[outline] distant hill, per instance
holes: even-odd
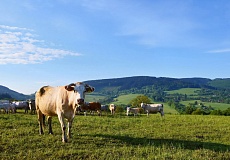
[[[134,77],[126,77],[122,78],[106,79],[97,80],[85,81],[85,82],[95,87],[97,92],[109,91],[110,90],[116,91],[129,90],[134,88],[139,89],[140,89],[146,86],[154,86],[163,88],[166,90],[174,90],[182,88],[202,88],[202,87],[206,88],[210,88],[212,89],[218,87],[218,85],[217,85],[219,81],[216,83],[211,83],[212,81],[211,79],[203,78],[179,78],[181,79],[176,78],[158,77],[140,76],[136,76]],[[223,85],[227,86],[227,84],[224,84],[220,86],[225,86]],[[230,87],[230,82],[229,84],[229,89]]]
[[[85,83],[87,83],[95,87],[95,92],[98,94],[109,95],[113,95],[121,93],[137,93],[137,91],[142,90],[146,90],[145,93],[147,93],[159,90],[162,91],[166,91],[175,90],[183,88],[195,88],[216,89],[214,90],[223,89],[230,89],[230,78],[222,79],[218,78],[213,80],[205,78],[175,78],[161,77],[139,76],[135,76],[133,77],[128,77],[108,79],[94,80],[85,81]],[[0,99],[9,98],[17,99],[18,100],[22,100],[34,98],[34,95],[25,95],[12,90],[4,86],[0,85]]]
[[[21,100],[25,100],[31,98],[29,95],[25,95],[21,93],[19,93],[8,88],[4,86],[0,85],[0,99],[6,99],[4,98],[12,99]]]

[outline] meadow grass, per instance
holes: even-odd
[[[54,135],[49,135],[46,127],[44,135],[39,135],[38,128],[37,116],[19,113],[14,114],[0,114],[0,159],[89,159],[206,159],[230,159],[230,117],[218,116],[179,115],[170,115],[166,114],[162,119],[159,114],[151,115],[148,117],[145,115],[135,116],[126,116],[123,114],[113,116],[103,114],[101,117],[97,116],[88,116],[76,115],[72,128],[73,138],[67,143],[62,143],[61,138],[61,129],[57,117],[53,117],[53,127]]]

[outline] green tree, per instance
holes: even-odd
[[[141,96],[138,96],[130,101],[131,106],[134,107],[140,107],[140,105],[142,102],[145,103],[150,103],[151,101],[149,98],[149,97],[143,95],[139,95]]]

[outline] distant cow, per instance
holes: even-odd
[[[35,114],[36,108],[35,104],[35,100],[30,100],[28,101],[29,105],[29,108],[31,112],[31,114]]]
[[[103,111],[108,112],[109,108],[108,105],[101,105],[101,111]]]
[[[114,115],[116,110],[116,106],[114,104],[110,104],[109,108],[111,112],[112,115]]]
[[[16,110],[19,109],[24,109],[26,114],[27,113],[28,113],[29,108],[29,104],[28,101],[14,101],[13,100],[12,105],[14,105]]]
[[[85,116],[86,116],[86,112],[88,111],[92,112],[97,111],[98,115],[101,115],[101,104],[98,102],[85,102],[84,104],[80,106],[80,111],[84,111]]]
[[[147,114],[148,117],[149,115],[149,113],[159,113],[157,112],[161,113],[161,116],[164,116],[163,105],[164,104],[147,104],[141,103],[141,109],[142,107]]]
[[[13,104],[8,101],[10,100],[0,100],[0,111],[1,113],[1,109],[4,113],[15,113],[16,109],[15,110],[15,105],[13,105]]]
[[[135,117],[138,113],[140,113],[141,108],[135,108],[127,107],[127,115],[128,117],[129,113],[133,113]]]
[[[36,92],[35,99],[36,108],[38,116],[40,134],[44,134],[43,129],[44,122],[43,117],[45,116],[43,115],[48,116],[49,134],[53,134],[51,123],[52,121],[52,116],[58,116],[59,121],[61,125],[62,133],[62,140],[63,142],[67,142],[67,135],[70,139],[71,137],[71,129],[77,106],[80,105],[80,106],[84,104],[85,93],[93,92],[94,88],[88,85],[81,82],[76,82],[78,83],[72,83],[68,85],[64,86],[54,87],[49,86],[45,86],[41,88]],[[66,118],[68,122],[68,128],[67,133],[66,135],[66,125],[64,121]]]

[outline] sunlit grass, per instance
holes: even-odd
[[[230,127],[229,125],[230,117],[218,116],[173,115],[166,114],[163,120],[159,114],[147,116],[146,115],[136,116],[115,115],[114,117],[110,115],[101,117],[97,116],[87,116],[77,115],[75,118],[72,131],[74,137],[67,143],[62,143],[61,138],[61,129],[57,117],[53,117],[53,127],[54,135],[49,135],[46,127],[44,135],[39,135],[38,128],[37,115],[15,114],[0,114],[0,151],[1,149],[0,159],[230,159]]]

